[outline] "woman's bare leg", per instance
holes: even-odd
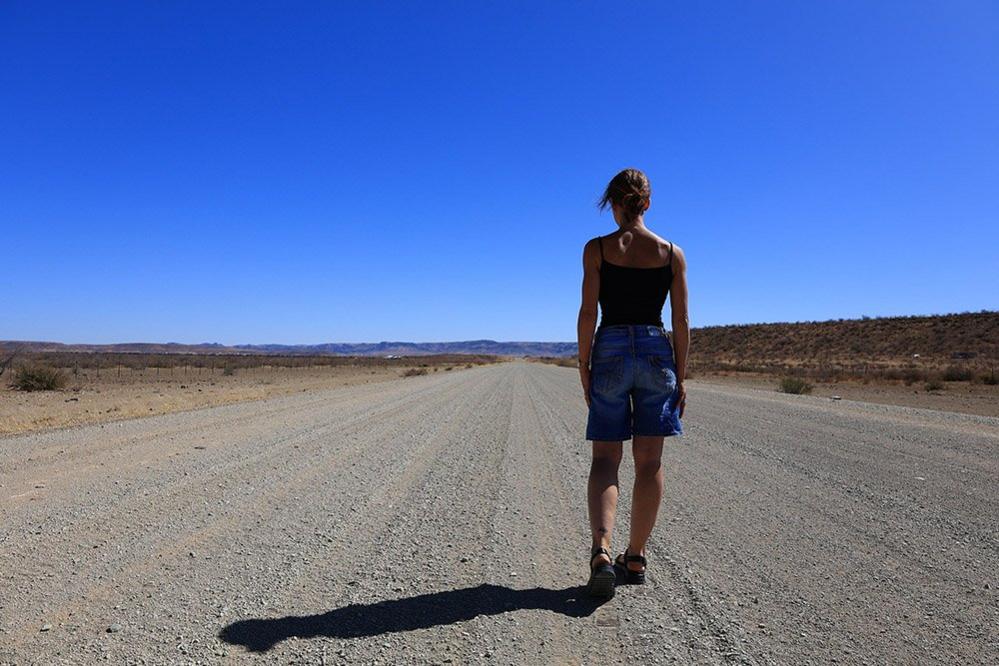
[[[614,442],[604,441],[593,441],[593,455],[588,484],[588,505],[593,547],[601,546],[609,550],[619,491],[618,484],[618,471],[622,456],[623,443],[619,441]],[[610,558],[603,555],[593,559],[590,564],[610,563]]]
[[[635,479],[632,503],[630,545],[629,554],[645,555],[645,548],[655,524],[664,489],[664,476],[661,461],[664,438],[660,436],[634,436],[633,441],[633,454],[635,466]],[[637,562],[628,563],[629,568],[636,571],[641,571],[645,568]]]

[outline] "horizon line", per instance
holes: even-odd
[[[486,342],[502,344],[576,344],[576,340],[497,340],[489,338],[467,338],[458,340],[428,340],[424,341],[398,340],[362,341],[358,342],[344,341],[330,341],[310,343],[299,342],[295,343],[271,342],[252,343],[248,342],[229,344],[205,341],[188,343],[172,341],[81,342],[64,342],[56,340],[7,339],[0,340],[0,344],[55,344],[71,346],[158,345],[194,346],[216,346],[230,348],[272,346],[297,347],[311,347],[329,345],[430,344],[452,344],[476,342]],[[999,309],[984,308],[980,310],[931,314],[889,315],[875,316],[864,315],[851,318],[831,318],[819,320],[777,321],[719,324],[691,327],[691,331],[715,328],[755,326],[817,324],[825,323],[854,321],[858,322],[882,319],[910,319],[999,313]]]

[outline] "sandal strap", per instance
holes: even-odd
[[[594,547],[591,551],[591,564],[593,559],[597,556],[601,554],[607,555],[610,559],[611,555],[606,548],[600,547]]]
[[[625,549],[623,555],[626,562],[637,562],[645,566],[647,563],[646,557],[639,555],[628,554],[629,547]]]

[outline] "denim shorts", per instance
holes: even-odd
[[[683,431],[679,416],[679,395],[673,349],[663,328],[652,325],[614,325],[598,327],[591,355],[590,403],[586,431],[586,440],[615,441],[631,439],[633,435],[658,436],[680,435]]]

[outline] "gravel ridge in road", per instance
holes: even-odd
[[[648,585],[620,587],[613,601],[599,606],[582,597],[588,554],[585,490],[590,445],[583,439],[585,414],[575,370],[533,363],[509,363],[108,424],[0,439],[0,663],[218,663],[252,661],[288,663],[781,663],[988,663],[999,647],[996,572],[999,568],[999,419],[692,384],[685,436],[668,439],[664,456],[668,489],[649,551]],[[615,550],[625,546],[633,476],[628,455],[622,467]]]

